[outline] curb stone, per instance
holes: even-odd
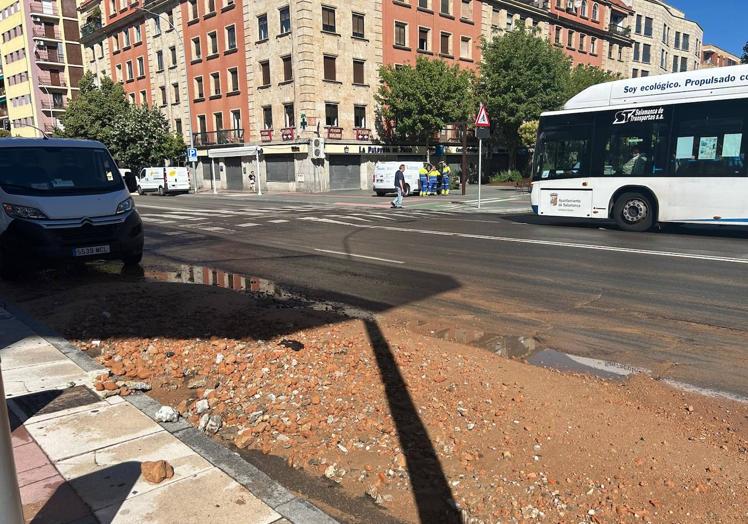
[[[272,524],[335,524],[339,521],[334,519],[309,502],[296,496],[261,470],[242,459],[240,455],[217,443],[182,419],[175,423],[160,423],[155,420],[155,414],[162,405],[146,394],[123,397],[129,403],[189,447],[199,455],[222,471],[283,517]],[[29,330],[49,343],[89,374],[105,372],[106,368],[45,324],[35,319],[14,304],[0,300],[0,312],[7,318],[14,318]]]

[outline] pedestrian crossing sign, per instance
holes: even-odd
[[[475,125],[477,127],[490,128],[490,122],[488,114],[485,106],[481,104],[480,109],[476,118]]]

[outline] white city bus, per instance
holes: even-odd
[[[533,166],[532,203],[534,212],[540,215],[608,219],[612,218],[623,230],[646,231],[659,222],[748,225],[748,177],[746,157],[748,149],[748,65],[744,65],[617,81],[593,86],[571,99],[562,110],[542,114]]]

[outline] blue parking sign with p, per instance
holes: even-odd
[[[198,157],[197,149],[195,148],[188,148],[187,153],[188,161],[191,162],[196,162]]]

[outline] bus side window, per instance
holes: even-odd
[[[663,123],[622,126],[612,127],[604,151],[604,159],[603,176],[631,176],[635,177],[664,175],[666,167],[667,136],[668,132],[667,125]]]

